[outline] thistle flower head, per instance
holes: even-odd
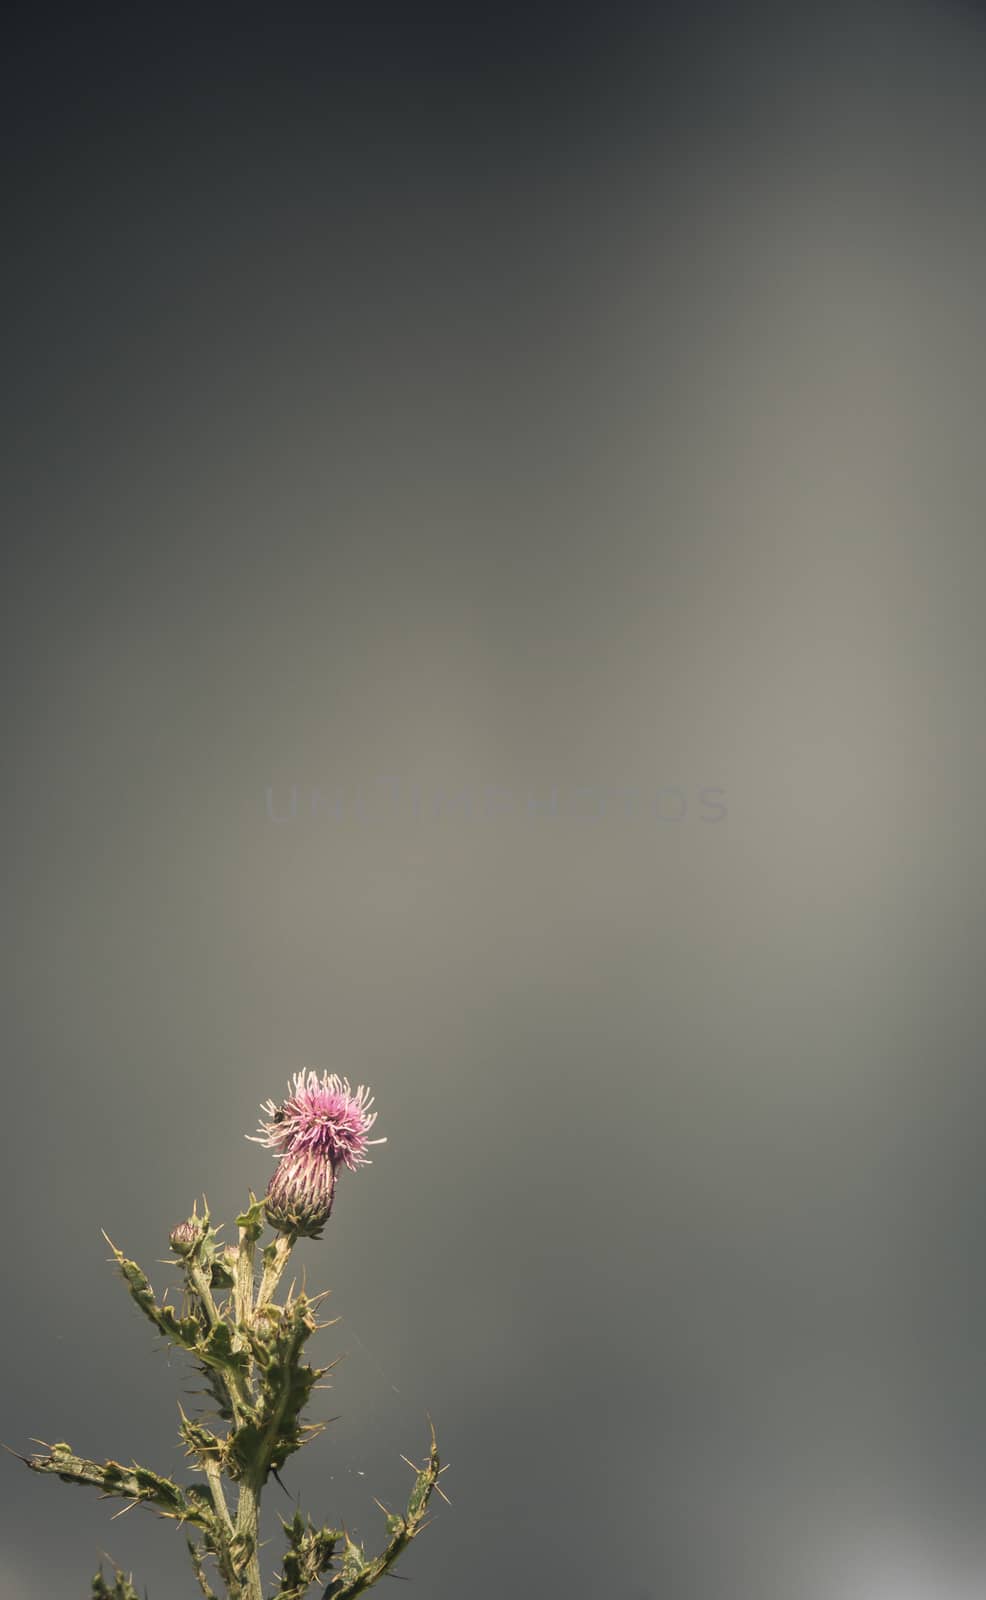
[[[169,1240],[171,1247],[178,1255],[185,1256],[191,1254],[202,1236],[202,1231],[194,1218],[177,1224],[171,1231]]]
[[[289,1082],[289,1094],[282,1103],[268,1101],[261,1107],[266,1119],[261,1121],[258,1135],[248,1136],[281,1156],[309,1155],[320,1158],[334,1169],[341,1164],[353,1170],[369,1162],[366,1151],[370,1144],[385,1143],[384,1139],[371,1140],[366,1137],[377,1117],[372,1110],[373,1098],[365,1085],[352,1089],[348,1079],[326,1073],[321,1076],[311,1070],[297,1073]]]
[[[269,1182],[265,1202],[266,1215],[271,1225],[280,1231],[317,1239],[332,1209],[336,1177],[336,1167],[322,1154],[310,1150],[283,1156]]]

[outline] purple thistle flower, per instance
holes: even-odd
[[[265,1197],[266,1215],[272,1226],[281,1231],[317,1239],[332,1210],[337,1171],[333,1164],[319,1153],[304,1151],[283,1156],[271,1177]]]
[[[267,1120],[261,1122],[259,1134],[248,1137],[283,1157],[306,1155],[319,1158],[331,1166],[333,1175],[340,1164],[354,1170],[370,1161],[366,1151],[369,1145],[381,1143],[386,1139],[368,1140],[367,1135],[376,1119],[376,1113],[370,1110],[374,1100],[365,1085],[352,1089],[348,1079],[310,1070],[296,1073],[289,1083],[289,1095],[281,1104],[269,1100],[261,1108]]]

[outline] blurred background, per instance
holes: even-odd
[[[270,1155],[243,1139],[295,1069],[317,1065],[373,1086],[386,1143],[359,1176],[344,1175],[325,1240],[299,1248],[340,1323],[317,1338],[316,1357],[344,1356],[318,1414],[338,1418],[267,1493],[270,1572],[292,1500],[375,1541],[383,1525],[371,1496],[397,1501],[436,1418],[451,1498],[400,1568],[422,1598],[613,1594],[636,1600],[971,1600],[986,1588],[986,1265],[983,1258],[983,545],[985,15],[961,3],[698,4],[686,7],[346,8],[327,5],[15,13],[5,29],[4,758],[5,1279],[3,1441],[25,1452],[32,1436],[181,1472],[174,1401],[197,1382],[156,1340],[114,1277],[101,1227],[164,1286],[168,1231],[200,1193],[228,1220],[271,1171]],[[174,1527],[31,1475],[5,1456],[0,1594],[25,1600],[80,1596],[105,1550],[158,1600],[196,1592]]]

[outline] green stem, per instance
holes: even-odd
[[[250,1553],[247,1564],[242,1591],[243,1600],[263,1600],[263,1590],[259,1558],[259,1522],[260,1488],[245,1480],[241,1485],[237,1511],[236,1534],[249,1543]]]
[[[189,1283],[203,1307],[210,1329],[219,1325],[221,1321],[206,1272],[200,1263],[187,1261],[186,1268]],[[243,1419],[243,1407],[249,1404],[250,1395],[246,1380],[239,1384],[229,1372],[223,1374],[223,1381],[229,1400],[235,1426],[239,1427]]]
[[[248,1326],[251,1318],[253,1307],[254,1269],[255,1247],[254,1238],[248,1229],[241,1227],[239,1231],[239,1246],[237,1255],[234,1282],[234,1297],[236,1321],[242,1329]],[[239,1332],[234,1338],[234,1346],[242,1349],[245,1342],[245,1335]]]
[[[296,1240],[297,1235],[278,1233],[270,1254],[265,1250],[264,1268],[256,1300],[257,1311],[270,1302],[277,1288]]]
[[[236,1531],[227,1503],[222,1472],[218,1462],[213,1458],[205,1457],[202,1463],[208,1483],[218,1523],[219,1553],[219,1566],[231,1600],[239,1600],[244,1591],[236,1575],[231,1549],[232,1542]],[[202,1588],[204,1574],[197,1569],[196,1574]]]
[[[200,1263],[188,1261],[186,1267],[189,1281],[195,1293],[201,1302],[210,1326],[215,1327],[220,1319],[211,1290],[211,1286]]]
[[[295,1241],[295,1235],[278,1234],[271,1251],[265,1250],[262,1277],[254,1300],[254,1243],[241,1227],[239,1251],[234,1287],[237,1322],[246,1328],[261,1310],[270,1303],[282,1276]],[[243,1600],[264,1600],[259,1557],[259,1519],[261,1494],[266,1465],[265,1461],[241,1481],[236,1518],[236,1537],[248,1545],[250,1551],[244,1576]]]
[[[234,1530],[232,1519],[226,1501],[222,1473],[218,1462],[213,1458],[206,1457],[203,1461],[203,1466],[210,1490],[217,1517],[226,1535],[232,1537]]]

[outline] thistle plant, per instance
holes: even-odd
[[[191,1479],[183,1483],[138,1464],[85,1459],[64,1442],[44,1446],[44,1453],[22,1458],[32,1470],[101,1489],[103,1497],[121,1497],[131,1506],[144,1505],[184,1529],[194,1578],[207,1600],[302,1600],[314,1584],[324,1584],[321,1600],[349,1600],[367,1590],[390,1569],[422,1527],[442,1469],[433,1426],[426,1458],[416,1473],[406,1509],[395,1513],[376,1501],[385,1517],[386,1539],[379,1553],[371,1554],[342,1527],[315,1524],[298,1509],[290,1521],[281,1518],[286,1544],[279,1572],[266,1590],[261,1568],[260,1503],[265,1484],[326,1425],[301,1421],[303,1411],[326,1369],[303,1360],[306,1343],[315,1330],[333,1325],[317,1317],[326,1292],[312,1296],[291,1286],[282,1300],[275,1298],[297,1240],[319,1238],[331,1214],[339,1169],[357,1170],[368,1162],[369,1134],[376,1117],[368,1091],[332,1074],[296,1073],[282,1102],[267,1101],[256,1141],[275,1153],[278,1162],[262,1200],[251,1193],[247,1209],[237,1217],[238,1243],[221,1247],[206,1204],[171,1230],[172,1263],[183,1275],[184,1301],[181,1313],[157,1298],[144,1272],[106,1237],[131,1298],[168,1343],[186,1352],[203,1375],[212,1410],[192,1418],[179,1407],[179,1434],[190,1462]],[[116,1568],[111,1586],[100,1571],[92,1581],[91,1600],[140,1600],[131,1578]],[[260,1247],[267,1225],[275,1236]]]

